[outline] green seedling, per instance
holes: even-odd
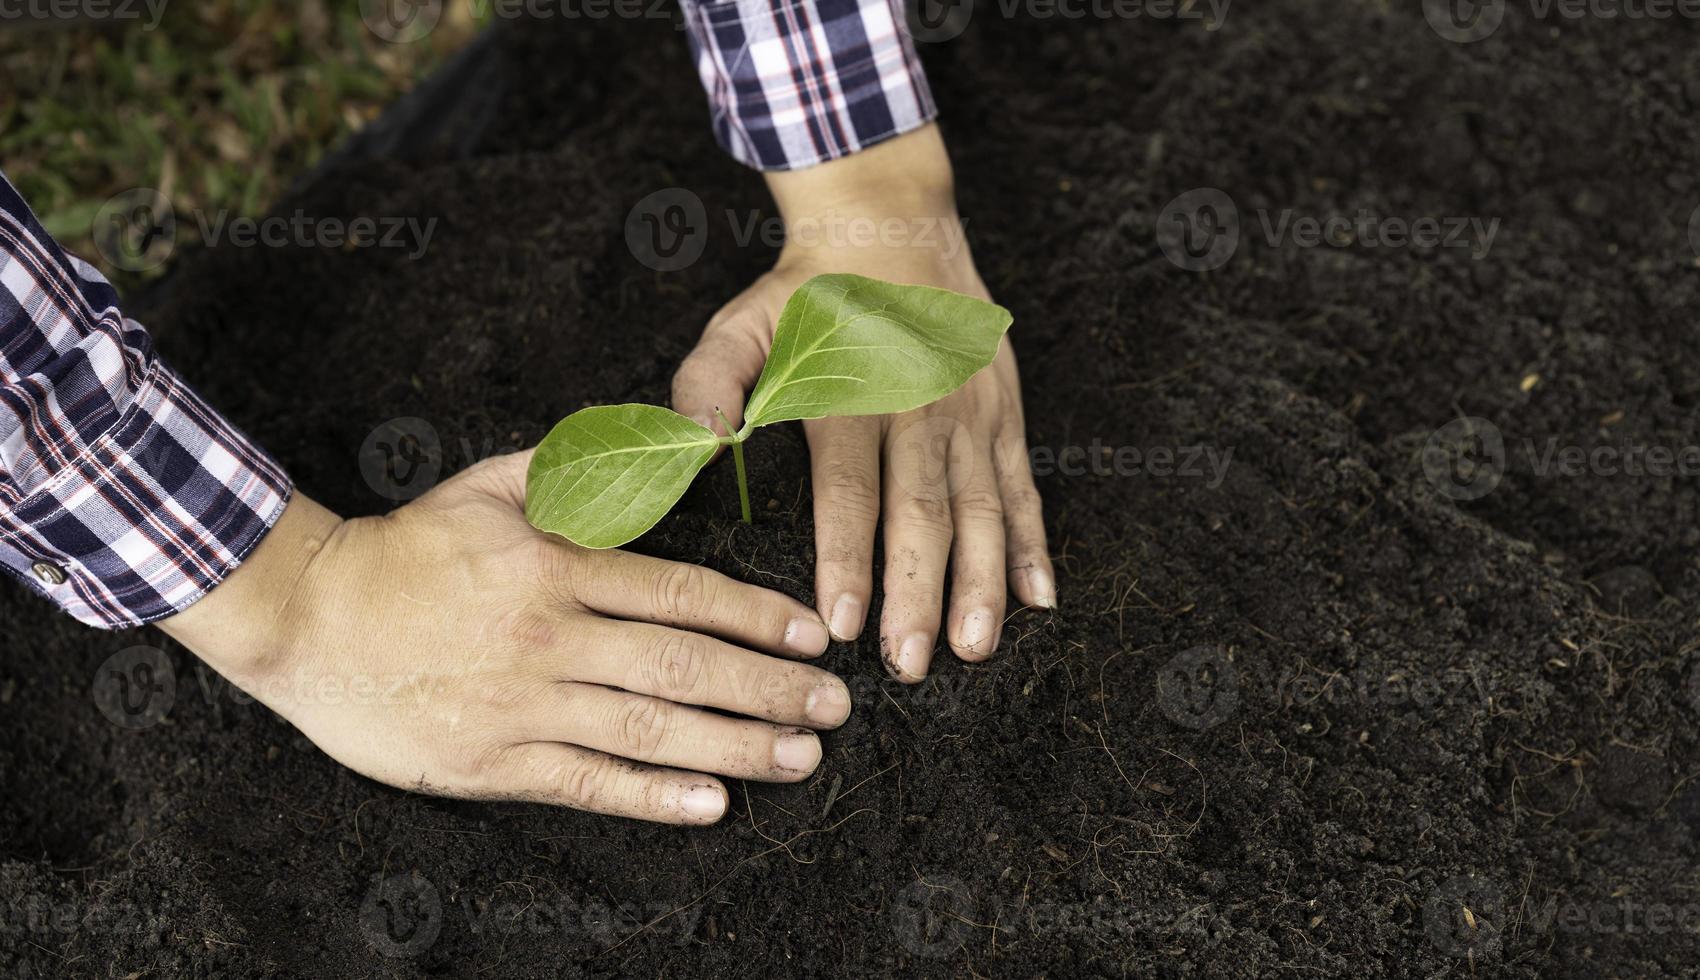
[[[742,429],[725,437],[670,409],[644,404],[597,406],[577,411],[556,425],[537,447],[527,474],[526,515],[532,525],[590,548],[616,547],[637,538],[665,516],[721,445],[730,445],[735,462],[743,521],[752,521],[742,445],[758,427],[782,421],[905,412],[947,396],[992,361],[1013,317],[997,304],[941,289],[895,284],[845,273],[811,278],[791,295],[782,311],[764,369],[745,406]]]

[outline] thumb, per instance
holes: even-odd
[[[722,435],[730,435],[716,413],[717,408],[735,428],[742,425],[742,412],[746,396],[760,375],[767,355],[771,327],[767,315],[752,305],[743,305],[736,309],[729,308],[711,320],[696,348],[683,360],[672,382],[673,409]]]

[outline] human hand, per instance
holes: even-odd
[[[817,553],[816,606],[838,640],[853,640],[863,629],[871,597],[875,525],[884,512],[884,604],[879,632],[883,660],[892,676],[912,684],[926,677],[942,621],[947,561],[951,569],[948,643],[962,660],[981,661],[996,652],[1004,620],[1008,588],[1025,604],[1053,608],[1057,597],[1038,496],[1029,467],[1015,355],[1006,337],[993,363],[948,397],[915,411],[891,416],[819,419],[803,423],[811,454]],[[746,395],[761,373],[780,310],[803,281],[822,272],[850,272],[901,283],[928,285],[990,299],[972,261],[956,213],[948,161],[934,126],[930,126],[845,158],[806,170],[767,175],[786,224],[788,239],[776,266],[716,313],[673,380],[674,408],[725,435],[717,410],[738,427]]]
[[[528,451],[483,462],[384,517],[343,520],[299,494],[249,558],[217,588],[159,625],[234,683],[279,713],[340,763],[390,785],[446,796],[536,801],[668,823],[712,824],[728,806],[724,786],[706,773],[766,782],[806,779],[822,757],[815,729],[836,728],[851,711],[848,689],[828,671],[756,652],[811,658],[824,651],[829,637],[817,614],[795,600],[697,567],[615,551],[591,551],[533,529],[522,516]],[[726,717],[695,705],[733,711],[748,718]]]

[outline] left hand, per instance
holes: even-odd
[[[1039,498],[1030,473],[1015,355],[1007,337],[992,364],[944,399],[901,415],[818,419],[803,423],[811,454],[817,543],[816,606],[837,640],[853,640],[863,631],[871,598],[875,526],[884,510],[884,599],[879,632],[883,660],[892,676],[911,684],[926,677],[943,618],[947,562],[951,570],[947,642],[962,660],[983,661],[997,650],[1010,588],[1024,604],[1054,608],[1056,593]],[[775,267],[717,312],[673,379],[673,407],[725,435],[716,408],[738,427],[746,396],[762,370],[780,311],[793,291],[814,274],[849,272],[900,283],[930,285],[988,299],[957,219],[947,160],[933,125],[858,153],[811,169],[767,175],[788,229],[788,240]]]

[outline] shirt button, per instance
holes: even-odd
[[[67,577],[65,571],[56,565],[43,561],[38,561],[32,565],[32,572],[44,584],[50,586],[57,586],[64,583]]]

